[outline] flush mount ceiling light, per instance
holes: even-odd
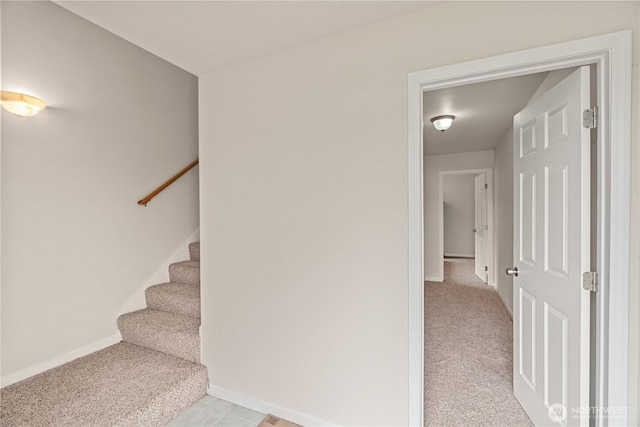
[[[29,95],[13,92],[1,91],[1,106],[7,111],[13,114],[24,117],[29,117],[34,115],[45,108],[46,108],[46,103],[40,99]]]
[[[431,121],[435,129],[440,131],[443,132],[450,128],[454,119],[455,119],[455,116],[451,115],[440,115],[442,116],[437,116],[431,119]]]

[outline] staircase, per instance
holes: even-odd
[[[196,363],[200,363],[200,276],[199,243],[192,243],[189,249],[191,260],[169,265],[169,272],[170,282],[156,285],[148,288],[145,293],[148,308],[123,315],[118,319],[118,326],[124,341],[168,354]]]
[[[208,381],[207,368],[200,363],[200,243],[193,243],[189,246],[190,260],[169,265],[169,282],[149,287],[145,292],[147,308],[120,316],[117,322],[123,339],[120,343],[6,387],[0,390],[0,426],[46,426],[59,425],[82,426],[163,426],[205,394]]]

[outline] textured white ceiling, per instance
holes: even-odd
[[[440,1],[215,1],[176,1],[154,0],[137,1],[103,0],[53,0],[59,5],[170,62],[192,73],[199,75],[230,65],[354,29],[444,3]]]
[[[448,154],[475,151],[492,150],[510,128],[513,118],[528,102],[548,73],[539,73],[531,75],[511,78],[427,92],[423,96],[424,130],[423,129],[424,155]],[[451,128],[443,133],[434,129],[430,121],[433,116],[448,114],[456,116]]]

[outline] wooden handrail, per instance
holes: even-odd
[[[146,206],[148,202],[170,185],[191,169],[199,163],[199,159],[197,159],[194,161],[160,186],[144,198],[136,202],[140,205]]]

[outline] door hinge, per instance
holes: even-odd
[[[583,127],[588,129],[597,128],[598,124],[598,107],[594,106],[593,108],[587,109],[583,111]]]
[[[599,283],[598,282],[598,273],[596,272],[584,272],[583,275],[583,289],[589,291],[593,292],[597,292]]]
[[[488,272],[488,266],[485,266],[485,272]]]
[[[485,183],[484,188],[487,189],[488,189],[488,183]]]

